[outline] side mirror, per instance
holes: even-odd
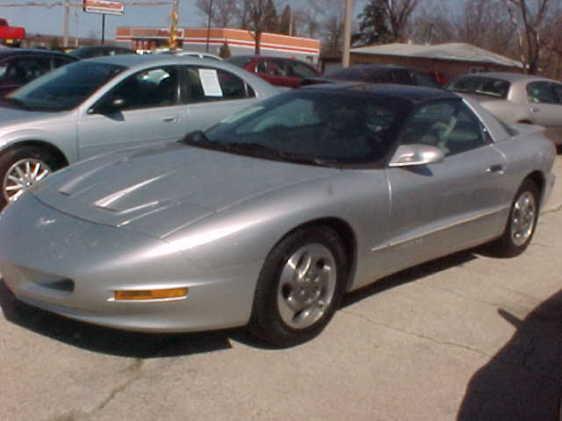
[[[88,110],[88,114],[111,114],[117,112],[125,107],[126,101],[122,98],[118,97],[114,97],[106,100],[101,101]]]
[[[443,152],[438,148],[432,146],[419,144],[413,144],[411,145],[403,145],[399,146],[389,164],[389,167],[406,167],[421,166],[441,162],[444,158]]]

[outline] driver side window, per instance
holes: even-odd
[[[441,101],[425,105],[415,111],[406,124],[400,137],[400,144],[422,144],[437,147],[447,156],[465,152],[486,145],[488,140],[484,133],[483,127],[476,115],[462,101]]]
[[[178,81],[178,70],[174,67],[163,67],[144,70],[129,77],[119,84],[116,88],[111,91],[110,96],[114,99],[118,98],[124,100],[124,106],[120,109],[129,110],[162,107],[177,105],[178,101],[179,88]]]

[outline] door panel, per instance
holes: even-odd
[[[399,144],[421,144],[439,148],[445,156],[442,162],[421,166],[386,169],[392,197],[389,234],[386,243],[374,245],[374,250],[385,256],[385,262],[395,271],[484,242],[500,235],[504,227],[512,195],[505,174],[508,169],[505,157],[491,142],[480,121],[462,100],[434,101],[421,106],[407,120],[399,137]]]
[[[78,128],[79,146],[79,156],[81,160],[91,156],[110,151],[138,145],[148,145],[158,142],[179,140],[185,134],[184,125],[186,111],[185,106],[172,106],[174,107],[153,108],[125,111],[107,115],[96,114],[92,115],[84,114],[80,120]]]
[[[508,214],[511,199],[510,194],[503,180],[506,162],[503,156],[493,145],[483,147],[448,157],[443,162],[416,168],[389,168],[387,172],[392,194],[391,222],[388,242],[381,246],[385,248],[385,261],[392,267],[397,270],[470,247],[494,238],[501,234]]]
[[[98,111],[90,114],[86,113],[81,116],[78,127],[79,151],[80,159],[117,149],[138,145],[147,145],[157,142],[178,140],[186,133],[182,125],[185,119],[186,107],[178,103],[180,90],[178,68],[171,66],[165,66],[143,70],[127,78],[103,97],[93,109]],[[119,101],[120,105],[114,107],[115,101]]]

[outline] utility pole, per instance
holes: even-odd
[[[294,15],[293,8],[290,8],[290,18],[289,31],[289,35],[292,36],[293,36],[294,26]]]
[[[344,30],[344,40],[343,55],[342,66],[345,68],[349,67],[350,63],[351,34],[352,26],[353,0],[345,0]]]
[[[106,19],[106,15],[104,12],[102,15],[102,24],[101,41],[101,45],[104,45],[105,43],[105,35]]]
[[[211,27],[212,21],[213,0],[210,0],[208,14],[207,34],[206,45],[206,52],[209,52],[210,36]]]
[[[69,20],[70,4],[69,0],[64,0],[64,12],[63,33],[63,47],[66,48],[68,47],[69,35]]]

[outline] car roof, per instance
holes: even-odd
[[[259,54],[261,55],[236,55],[229,58],[232,59],[245,59],[249,60],[256,59],[280,59],[298,62],[310,65],[310,64],[303,60],[296,58],[291,58],[282,56],[268,55],[263,55]]]
[[[123,55],[105,56],[88,59],[87,61],[93,61],[103,63],[113,64],[131,68],[142,67],[149,65],[156,65],[191,64],[195,65],[203,63],[212,63],[216,65],[219,63],[215,60],[207,60],[203,58],[195,57],[186,55],[184,56],[180,56],[169,54],[149,54],[141,55],[132,54],[128,55]]]
[[[404,66],[403,66],[391,64],[376,64],[372,63],[374,64],[357,64],[347,68],[338,69],[340,71],[357,69],[380,70],[413,70]]]
[[[64,57],[69,57],[69,55],[65,53],[57,51],[41,49],[28,49],[10,48],[0,49],[0,57],[4,58],[5,57],[19,55],[17,56],[32,55],[44,55]],[[70,59],[74,59],[74,57],[70,56]]]
[[[361,95],[376,96],[397,99],[409,102],[414,105],[420,103],[433,100],[450,99],[461,99],[461,97],[453,92],[441,89],[408,85],[390,84],[375,84],[358,82],[356,83],[350,82],[348,83],[326,84],[311,85],[301,88],[307,90],[323,91],[331,93],[348,93]]]
[[[539,76],[522,74],[518,73],[498,72],[481,72],[483,73],[465,74],[460,77],[482,77],[493,78],[502,80],[514,83],[514,82],[527,81],[545,81],[556,82],[556,81],[543,77]]]
[[[77,51],[98,50],[110,50],[117,49],[121,50],[134,51],[130,49],[125,47],[120,46],[104,45],[98,45],[96,46],[83,46],[75,49],[72,51]]]

